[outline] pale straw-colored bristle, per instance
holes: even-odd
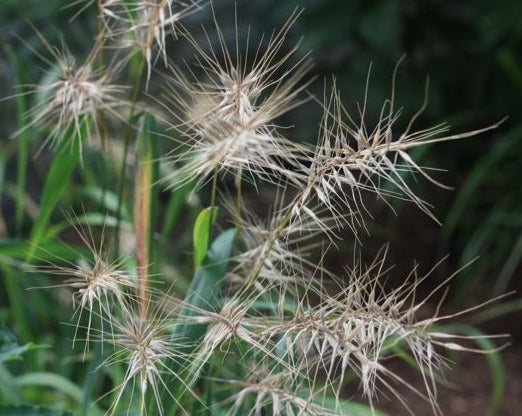
[[[295,371],[311,374],[326,374],[326,382],[339,395],[347,371],[354,371],[358,376],[365,395],[373,407],[376,392],[381,388],[388,390],[408,408],[407,403],[403,401],[400,388],[410,389],[432,405],[434,413],[439,414],[435,377],[446,365],[442,350],[474,350],[459,342],[465,339],[449,333],[432,332],[431,326],[440,320],[448,319],[456,315],[444,316],[421,320],[417,318],[419,309],[426,303],[427,299],[416,300],[416,288],[428,275],[417,278],[415,268],[407,281],[391,292],[386,293],[381,282],[387,271],[384,265],[385,253],[366,269],[358,266],[351,270],[347,284],[331,293],[323,287],[316,285],[310,286],[311,294],[297,299],[292,296],[286,296],[285,303],[296,301],[296,307],[273,319],[273,324],[266,324],[265,345],[286,345],[288,358],[294,365]],[[412,385],[388,368],[385,359],[390,345],[406,345],[412,358],[416,361],[424,380],[424,389]],[[442,284],[434,290],[442,289]]]
[[[194,177],[201,183],[216,172],[231,172],[236,178],[256,183],[260,178],[273,183],[273,177],[286,176],[288,180],[297,182],[298,168],[308,152],[306,148],[285,138],[275,124],[277,119],[306,100],[298,98],[310,81],[303,79],[310,69],[310,64],[306,57],[291,63],[297,51],[297,46],[285,52],[283,48],[285,38],[299,13],[294,13],[282,27],[271,35],[265,45],[262,41],[253,56],[248,55],[249,43],[248,34],[244,51],[240,51],[240,43],[237,32],[235,50],[231,50],[219,25],[215,22],[219,45],[212,45],[208,33],[209,52],[187,33],[187,36],[197,51],[197,62],[204,76],[198,77],[190,70],[190,79],[176,66],[172,64],[172,74],[168,83],[167,102],[161,103],[179,122],[171,126],[182,133],[181,144],[170,159],[178,168],[175,187]]]
[[[80,327],[86,331],[85,344],[85,352],[88,351],[91,332],[93,328],[93,319],[100,320],[100,326],[98,330],[102,339],[106,329],[112,333],[113,328],[112,323],[113,314],[127,303],[130,298],[135,297],[136,286],[135,279],[124,267],[125,258],[121,258],[111,261],[105,252],[103,244],[106,229],[102,229],[101,243],[96,245],[91,228],[73,224],[78,218],[67,217],[78,236],[89,253],[88,257],[81,255],[76,263],[58,257],[53,262],[42,260],[43,265],[33,266],[28,266],[29,270],[43,273],[49,276],[63,278],[62,282],[41,287],[51,289],[67,289],[70,294],[74,312],[72,318],[76,323],[76,327],[73,342],[77,339]],[[83,314],[87,314],[87,325],[81,324]],[[42,246],[41,250],[46,251]]]
[[[409,153],[413,149],[433,143],[449,141],[471,137],[498,127],[499,123],[485,128],[460,134],[447,134],[449,127],[444,124],[413,131],[414,123],[426,108],[428,84],[426,86],[426,98],[419,111],[412,116],[404,130],[397,131],[396,124],[401,115],[401,109],[395,109],[395,72],[394,74],[392,96],[383,104],[378,122],[372,127],[367,124],[367,107],[366,96],[358,119],[353,117],[348,113],[341,100],[340,94],[334,82],[330,96],[323,101],[324,112],[319,139],[314,156],[302,176],[306,178],[292,207],[295,217],[305,216],[314,217],[314,212],[307,206],[314,201],[327,208],[333,217],[346,216],[348,226],[355,231],[363,222],[362,213],[368,213],[364,201],[365,192],[373,193],[392,208],[389,199],[399,199],[411,201],[424,212],[438,222],[432,213],[432,206],[416,194],[411,188],[406,175],[411,174],[423,177],[439,187],[448,188],[430,176],[430,169],[418,165]],[[345,216],[347,212],[354,215]]]
[[[48,65],[48,72],[40,83],[35,86],[21,86],[25,93],[34,95],[36,104],[28,110],[26,115],[28,122],[16,135],[25,130],[36,127],[44,131],[46,136],[41,148],[47,145],[56,148],[64,144],[72,148],[79,147],[81,153],[83,145],[88,144],[93,136],[102,137],[102,131],[105,127],[100,121],[102,116],[109,119],[123,120],[123,115],[129,104],[125,98],[126,86],[118,85],[114,81],[121,68],[121,64],[112,63],[104,67],[97,66],[96,62],[99,50],[99,44],[94,48],[82,64],[78,64],[66,47],[62,45],[62,50],[50,45],[40,33],[35,31],[50,55],[48,59],[27,45],[36,55]]]
[[[174,324],[172,311],[165,311],[163,306],[164,300],[156,302],[151,298],[147,304],[155,310],[148,309],[145,316],[139,311],[136,302],[129,302],[126,307],[121,308],[119,317],[113,321],[114,329],[113,338],[105,341],[110,343],[115,351],[104,362],[101,366],[112,365],[116,363],[123,363],[126,367],[126,371],[120,384],[114,387],[108,394],[115,392],[115,398],[111,403],[109,414],[115,414],[119,407],[126,406],[130,410],[132,403],[123,404],[124,393],[131,393],[131,398],[135,396],[135,390],[139,391],[137,396],[144,407],[148,393],[152,391],[152,397],[156,406],[156,414],[164,415],[162,396],[163,391],[176,403],[176,399],[169,386],[169,380],[173,379],[184,382],[179,373],[183,371],[187,361],[186,349],[187,345],[170,332]]]
[[[204,2],[203,0],[189,0],[185,1],[173,0],[143,0],[133,1],[123,0],[117,1],[113,0],[103,5],[101,13],[106,23],[106,36],[124,48],[130,48],[132,52],[138,51],[144,56],[147,66],[147,83],[149,82],[155,61],[160,57],[167,66],[167,40],[169,34],[177,36],[177,28],[183,18],[199,10]]]
[[[314,390],[314,386],[308,386],[309,382],[304,378],[299,379],[290,371],[273,372],[268,366],[261,363],[255,362],[251,369],[251,375],[246,381],[228,381],[240,390],[229,399],[233,404],[228,414],[236,416],[243,415],[245,402],[254,402],[246,415],[259,416],[267,414],[275,416],[342,416],[343,412],[325,408],[320,405],[321,393],[320,389]]]

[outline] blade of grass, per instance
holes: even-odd
[[[221,233],[213,242],[201,267],[197,269],[195,273],[179,315],[179,320],[173,328],[173,333],[183,342],[196,346],[206,330],[207,326],[187,323],[185,318],[196,314],[195,309],[214,310],[219,304],[219,296],[230,257],[236,234],[236,229],[230,229]],[[190,371],[184,371],[180,368],[174,369],[183,381],[175,380],[172,385],[172,390],[176,399],[174,403],[170,402],[168,415],[175,415],[179,408],[179,403],[183,403],[183,397],[187,390],[187,384],[191,376]],[[181,352],[189,353],[191,348],[187,347]]]
[[[207,207],[201,211],[196,219],[193,231],[194,262],[194,270],[201,266],[207,254],[209,245],[210,235],[209,231],[212,225],[215,221],[217,217],[218,211],[217,207]]]
[[[448,325],[447,328],[452,331],[458,332],[468,336],[476,337],[474,341],[481,349],[488,352],[485,356],[489,366],[492,378],[492,385],[487,413],[490,416],[497,415],[503,400],[505,388],[505,372],[504,363],[500,351],[496,350],[496,346],[491,339],[487,338],[482,331],[472,326],[464,324],[455,324],[453,325]]]
[[[25,190],[27,179],[28,153],[29,138],[30,130],[26,128],[27,116],[27,110],[26,97],[20,87],[23,83],[22,73],[22,69],[16,55],[8,45],[5,51],[12,68],[14,76],[15,84],[17,118],[18,126],[20,133],[18,137],[17,154],[17,185],[15,215],[15,221],[17,234],[19,234],[22,226],[24,212]]]
[[[30,250],[26,258],[28,264],[33,258],[35,249],[44,239],[45,233],[50,217],[69,181],[75,168],[79,163],[81,155],[81,139],[83,139],[88,135],[89,127],[89,122],[88,118],[84,118],[80,128],[80,133],[81,137],[72,137],[77,134],[73,127],[70,132],[71,137],[63,143],[53,161],[49,171],[46,176],[40,203],[40,210],[39,215],[33,226],[30,237],[31,245]],[[72,146],[70,143],[78,144]]]
[[[519,146],[522,139],[522,126],[518,126],[503,136],[497,145],[480,161],[469,175],[465,183],[461,188],[457,195],[453,204],[443,224],[443,235],[447,238],[453,234],[461,218],[465,214],[470,202],[476,195],[477,190],[487,177],[490,172],[503,157],[511,152]]]
[[[136,146],[136,151],[139,162],[135,180],[134,207],[134,217],[136,244],[136,258],[139,280],[138,284],[139,288],[140,310],[142,316],[145,316],[148,306],[148,296],[147,298],[149,276],[151,265],[151,255],[153,246],[156,211],[155,207],[156,201],[156,190],[155,185],[158,178],[158,155],[156,139],[153,132],[155,128],[155,122],[153,116],[145,115],[141,132],[137,139]]]

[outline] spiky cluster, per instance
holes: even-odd
[[[294,13],[280,30],[272,35],[265,44],[260,43],[253,58],[239,50],[239,39],[236,39],[236,50],[231,51],[220,28],[216,23],[220,53],[216,53],[214,49],[208,50],[189,37],[197,52],[197,65],[203,76],[189,80],[180,69],[173,66],[168,88],[168,107],[180,121],[180,125],[174,125],[183,135],[181,151],[173,155],[172,160],[180,168],[176,174],[179,184],[195,175],[201,182],[217,171],[226,171],[255,183],[261,178],[269,180],[275,176],[285,175],[291,180],[295,174],[295,167],[306,152],[303,147],[285,138],[276,126],[277,118],[304,102],[298,96],[310,82],[302,80],[311,68],[310,61],[304,58],[292,63],[297,47],[281,54],[285,37],[298,14]],[[207,34],[209,47],[215,47]],[[249,48],[248,40],[245,49]]]
[[[169,332],[172,322],[163,311],[149,312],[146,316],[142,316],[132,308],[123,308],[123,315],[120,320],[115,322],[115,330],[112,343],[116,351],[104,361],[103,366],[123,363],[126,367],[126,371],[120,385],[115,387],[117,392],[116,397],[112,402],[109,410],[112,414],[117,410],[124,394],[130,390],[133,394],[136,389],[141,396],[141,402],[144,403],[147,392],[151,390],[159,414],[163,415],[163,408],[161,394],[162,390],[172,394],[165,380],[168,377],[179,378],[178,374],[173,370],[173,366],[182,366],[186,358],[179,348],[182,344]],[[128,403],[128,410],[132,403]]]
[[[107,33],[103,35],[117,42],[120,46],[142,53],[147,63],[147,81],[151,76],[152,68],[156,59],[161,57],[167,65],[167,34],[176,34],[178,25],[183,18],[199,9],[202,2],[201,0],[140,0],[136,1],[122,0],[112,0],[102,3],[101,12],[106,24]]]
[[[24,126],[23,131],[35,126],[41,129],[47,134],[42,146],[48,144],[55,148],[63,144],[81,149],[93,136],[101,137],[102,126],[100,122],[101,115],[121,120],[129,101],[124,98],[127,87],[116,84],[114,80],[120,69],[120,65],[111,65],[105,68],[97,68],[95,62],[99,51],[97,47],[91,52],[83,64],[79,65],[64,45],[62,52],[48,44],[46,40],[38,33],[48,52],[52,55],[53,61],[43,58],[50,68],[47,77],[36,87],[29,87],[29,91],[42,99],[26,113],[29,122]],[[95,132],[90,131],[92,125]]]
[[[192,184],[195,193],[212,177],[212,206],[216,201],[218,178],[234,176],[236,204],[226,202],[239,235],[228,274],[223,265],[229,258],[212,264],[215,246],[211,248],[183,300],[168,293],[163,296],[149,289],[149,248],[149,218],[135,218],[138,267],[147,267],[147,272],[132,274],[123,260],[112,261],[95,248],[91,238],[82,238],[92,254],[87,266],[52,266],[39,269],[66,277],[64,285],[70,287],[80,328],[81,311],[88,311],[87,343],[93,331],[98,339],[113,350],[103,365],[125,363],[125,372],[107,411],[115,414],[128,398],[128,411],[132,408],[135,387],[139,388],[142,415],[150,394],[160,415],[167,400],[175,403],[203,379],[208,383],[225,377],[234,389],[221,404],[223,414],[341,416],[348,373],[356,375],[373,410],[377,391],[386,389],[402,401],[401,389],[409,388],[431,403],[435,415],[441,413],[436,400],[436,376],[446,364],[441,351],[467,349],[459,337],[432,329],[433,325],[452,315],[419,319],[419,312],[434,293],[419,301],[415,290],[428,275],[418,278],[415,269],[396,289],[388,290],[382,282],[390,272],[385,265],[385,251],[367,268],[358,263],[344,275],[327,269],[322,263],[328,249],[335,247],[344,228],[350,229],[356,241],[359,228],[364,228],[367,193],[390,204],[394,197],[410,201],[432,217],[430,204],[413,193],[407,175],[421,176],[442,187],[408,152],[422,145],[474,136],[497,126],[450,136],[444,124],[414,131],[414,124],[426,106],[426,101],[400,131],[396,126],[402,111],[395,106],[395,72],[390,98],[384,103],[375,126],[368,125],[366,96],[357,118],[348,114],[335,83],[320,104],[321,117],[316,145],[303,145],[286,137],[279,124],[281,117],[310,99],[303,93],[312,81],[310,60],[299,57],[298,45],[285,50],[285,39],[299,13],[293,13],[284,25],[249,53],[248,34],[243,53],[236,27],[235,49],[229,48],[227,38],[214,17],[217,47],[204,29],[208,45],[201,45],[187,30],[179,28],[179,20],[200,8],[200,1],[149,0],[99,2],[100,15],[105,25],[97,45],[115,42],[142,54],[148,83],[157,56],[167,62],[167,33],[181,33],[196,50],[195,67],[171,64],[163,98],[155,100],[167,111],[163,121],[179,145],[164,158],[165,181],[176,188]],[[84,118],[89,116],[97,129],[101,114],[118,115],[127,102],[118,100],[124,89],[111,83],[116,70],[94,70],[99,46],[82,66],[76,66],[70,55],[53,52],[61,70],[60,80],[43,85],[39,91],[51,97],[32,110],[33,124],[42,123],[50,129],[48,141],[61,144],[69,128],[79,133]],[[242,184],[246,182],[258,190],[264,183],[278,191],[272,214],[259,215],[244,202]],[[424,378],[424,388],[413,386],[390,369],[386,360],[398,349],[409,352]],[[140,200],[142,188],[135,188],[138,204],[133,216],[150,216],[153,202]],[[136,186],[152,186],[150,179],[142,170]],[[134,98],[129,108],[131,122],[137,117]],[[170,389],[171,380],[182,386],[182,393]],[[93,328],[92,315],[101,317],[99,328]],[[244,376],[253,367],[258,374]],[[216,293],[202,293],[216,287]],[[143,106],[143,112],[155,112]],[[108,328],[112,336],[103,336]]]

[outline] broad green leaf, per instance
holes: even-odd
[[[30,238],[32,245],[26,259],[29,263],[33,257],[35,247],[39,245],[44,238],[49,219],[63,192],[68,184],[74,170],[80,160],[81,154],[81,143],[78,137],[71,137],[63,142],[54,159],[46,178],[40,202],[40,210],[39,215],[33,226]],[[85,117],[80,128],[80,134],[82,138],[88,136],[88,126],[89,120]],[[71,136],[77,134],[76,129],[72,127],[69,133]],[[78,145],[70,145],[75,142]]]
[[[209,244],[211,227],[217,217],[218,211],[217,207],[207,207],[201,211],[196,219],[193,231],[194,261],[195,270],[201,266],[207,254]]]
[[[211,310],[217,307],[219,303],[219,296],[232,248],[236,233],[236,229],[229,229],[220,234],[213,242],[202,265],[196,271],[185,299],[185,305],[182,309],[180,315],[183,317],[195,315],[194,308],[198,309]],[[196,341],[203,335],[205,327],[201,325],[182,324],[176,324],[176,335],[187,341]]]
[[[0,416],[70,416],[71,413],[38,407],[22,406],[9,406],[7,407],[0,407]]]
[[[20,360],[22,355],[26,352],[39,348],[46,347],[44,346],[38,346],[32,343],[30,343],[23,345],[18,345],[15,337],[8,331],[0,328],[0,363],[15,360]]]
[[[186,296],[184,305],[181,309],[179,320],[173,328],[173,333],[177,339],[195,346],[203,336],[206,329],[206,325],[190,324],[186,322],[186,318],[195,314],[196,309],[209,310],[215,310],[219,304],[219,296],[236,235],[236,229],[229,229],[220,234],[213,242],[202,265],[196,271]],[[175,380],[171,387],[175,397],[180,400],[186,391],[192,377],[191,371],[183,371],[179,368],[174,369],[180,379]],[[169,415],[176,414],[180,401],[173,403],[169,394],[166,398],[171,406]],[[179,353],[190,353],[191,347],[183,347]]]

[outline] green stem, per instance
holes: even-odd
[[[209,245],[212,240],[212,229],[213,223],[212,218],[216,204],[217,184],[218,173],[217,169],[214,169],[213,177],[212,181],[211,198],[210,205],[211,219],[209,222],[208,239]]]
[[[236,193],[237,191],[236,198],[236,226],[238,233],[239,235],[241,231],[241,215],[243,207],[244,201],[243,203],[242,188],[242,169],[240,169],[235,179]]]
[[[146,411],[146,404],[145,402],[147,382],[143,375],[140,377],[142,378],[141,383],[141,397],[140,410],[140,414],[141,416],[145,416],[147,414]]]
[[[141,87],[143,74],[145,66],[145,60],[142,55],[138,55],[140,60],[138,70],[134,73],[133,88],[131,98],[131,103],[130,112],[124,139],[123,159],[119,178],[117,216],[117,223],[115,237],[115,250],[116,256],[119,256],[119,244],[121,225],[121,213],[123,202],[123,198],[128,155],[129,147],[134,125],[134,119],[138,95]]]

